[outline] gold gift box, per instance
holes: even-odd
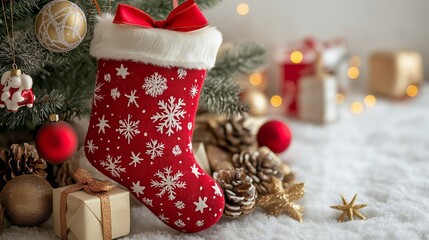
[[[377,52],[372,54],[370,58],[370,88],[373,93],[387,96],[395,98],[401,98],[407,96],[407,88],[411,85],[419,86],[423,81],[423,67],[422,58],[419,53],[411,51],[386,51],[382,52]]]
[[[67,195],[67,203],[66,220],[68,232],[67,239],[72,240],[103,240],[101,218],[101,205],[100,198],[89,194],[82,190]],[[130,233],[130,201],[129,192],[116,187],[114,189],[106,193],[110,199],[112,230],[112,237],[115,238],[121,237]],[[54,232],[59,238],[61,236],[60,213],[60,201],[61,193],[70,186],[54,189],[53,194],[53,206]]]

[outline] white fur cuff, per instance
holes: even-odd
[[[222,34],[214,27],[208,26],[198,30],[190,32],[180,32],[161,29],[147,29],[134,26],[118,24],[112,23],[113,18],[110,14],[99,18],[94,30],[94,37],[91,43],[90,54],[98,59],[129,60],[147,63],[164,67],[172,67],[174,66],[191,69],[209,69],[213,67],[215,62],[217,53],[222,41]]]

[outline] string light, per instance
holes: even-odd
[[[409,87],[408,85],[406,92],[409,97],[414,97],[418,95],[419,90],[417,86],[415,85],[410,85]]]
[[[273,107],[279,107],[281,106],[283,102],[282,98],[278,95],[275,95],[271,97],[270,102]]]
[[[291,53],[290,58],[291,62],[295,64],[298,64],[302,62],[303,60],[303,54],[299,51],[295,51]]]
[[[363,112],[364,108],[363,104],[361,102],[355,101],[357,102],[353,102],[350,107],[351,111],[356,114],[359,114]]]
[[[350,67],[348,70],[348,77],[351,79],[357,79],[359,77],[360,73],[359,69],[356,67]]]
[[[237,12],[238,14],[243,16],[248,14],[249,12],[249,5],[245,3],[240,3],[237,7]]]
[[[359,68],[361,65],[361,60],[359,56],[354,56],[349,59],[349,64],[350,66]]]
[[[367,107],[371,107],[375,106],[376,102],[376,97],[373,95],[368,95],[364,98],[364,102]]]
[[[340,93],[337,93],[336,96],[336,100],[337,104],[343,104],[345,100],[345,95]]]
[[[255,86],[259,86],[262,82],[262,75],[259,73],[254,73],[250,75],[249,80],[250,83]]]

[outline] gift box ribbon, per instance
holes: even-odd
[[[129,5],[123,4],[119,4],[114,18],[113,23],[118,24],[123,24],[135,26],[143,28],[158,28],[172,30],[182,32],[187,32],[192,31],[203,28],[208,25],[208,21],[198,7],[194,0],[188,0],[183,3],[176,8],[168,15],[167,19],[163,20],[154,20],[150,15],[143,11],[139,9]]]
[[[61,193],[60,204],[60,212],[61,234],[61,240],[67,240],[67,225],[66,221],[67,199],[67,194],[83,190],[89,194],[99,197],[101,202],[101,217],[103,236],[103,240],[108,240],[112,239],[111,212],[110,201],[109,196],[104,193],[112,190],[115,186],[107,181],[103,181],[93,178],[86,170],[79,168],[74,174],[74,175],[78,183],[66,189]]]

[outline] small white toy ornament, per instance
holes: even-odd
[[[35,98],[32,88],[33,83],[32,78],[28,75],[21,73],[21,69],[14,69],[4,73],[1,78],[0,93],[1,91],[0,100],[0,107],[2,108],[6,107],[9,111],[14,112],[18,111],[19,108],[25,106],[30,108],[34,106],[33,105]]]

